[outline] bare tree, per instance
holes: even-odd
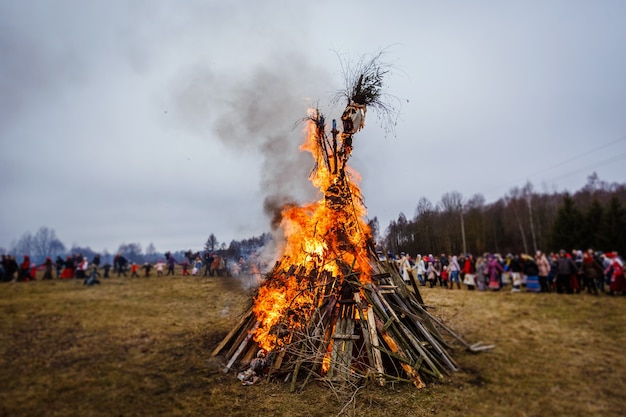
[[[41,227],[32,238],[32,254],[36,257],[42,259],[44,258],[62,254],[65,252],[65,246],[57,237],[55,231],[46,227]]]
[[[17,256],[28,255],[32,253],[33,245],[33,237],[30,232],[25,232],[20,238],[17,242],[13,242],[11,246],[11,252]]]
[[[145,251],[145,254],[147,258],[147,260],[151,262],[154,261],[156,250],[155,245],[151,242],[150,242]]]
[[[118,253],[119,253],[132,262],[137,262],[142,260],[142,249],[140,243],[132,243],[128,244],[122,243],[118,249]]]
[[[420,250],[430,249],[431,250],[436,247],[436,236],[432,233],[435,229],[434,222],[436,218],[436,210],[432,203],[426,197],[421,197],[418,202],[416,209],[415,222],[415,229],[417,236],[417,245]]]
[[[523,195],[522,191],[517,187],[513,187],[509,192],[504,198],[508,208],[510,208],[514,215],[516,222],[518,226],[522,241],[524,253],[528,253],[528,247],[522,221],[520,203],[522,203]]]
[[[457,191],[453,191],[444,194],[441,200],[441,204],[443,208],[445,217],[448,217],[449,224],[457,223],[453,219],[457,214],[460,218],[461,243],[463,252],[466,253],[465,231],[463,213],[463,197],[461,193]],[[456,230],[452,227],[449,231],[451,237],[454,237],[453,243],[448,250],[450,253],[459,249],[454,250],[454,246],[458,246],[458,233],[453,232]]]
[[[455,212],[459,209],[462,205],[463,198],[461,193],[457,191],[450,192],[444,193],[441,199],[441,204],[444,211]]]
[[[469,252],[481,253],[487,250],[486,240],[486,229],[484,211],[485,199],[482,194],[475,194],[465,203],[464,207],[465,227],[467,234],[467,239],[469,243]]]
[[[527,205],[529,216],[530,229],[533,247],[533,251],[536,252],[537,250],[537,242],[534,223],[533,216],[532,202],[533,196],[533,186],[529,180],[522,189],[522,193]]]
[[[427,198],[423,197],[421,197],[418,202],[418,204],[416,208],[416,217],[419,217],[418,218],[423,215],[431,212],[435,210],[434,209],[433,205]]]

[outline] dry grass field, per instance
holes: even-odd
[[[389,384],[384,387],[364,386],[346,407],[323,385],[310,384],[302,394],[289,394],[286,384],[267,380],[253,386],[242,386],[233,373],[223,374],[219,359],[209,357],[211,351],[237,321],[251,299],[234,278],[154,277],[146,278],[110,278],[98,286],[86,287],[78,280],[1,284],[0,294],[0,416],[336,416],[584,416],[620,416],[626,414],[626,297],[578,295],[490,293],[424,288],[425,303],[437,307],[432,312],[470,342],[494,343],[497,347],[488,353],[472,354],[459,347],[452,353],[463,369],[421,390],[402,384]]]

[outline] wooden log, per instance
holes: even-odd
[[[438,339],[433,334],[429,328],[427,328],[425,324],[430,324],[429,317],[423,314],[419,315],[409,310],[409,306],[403,300],[396,296],[393,298],[398,307],[398,310],[413,320],[409,321],[414,325],[417,331],[429,342],[432,347],[439,355],[443,361],[452,371],[458,371],[458,366],[454,361],[441,346]],[[436,332],[436,335],[440,336],[438,332]]]
[[[211,354],[211,356],[217,356],[221,351],[231,340],[235,335],[238,335],[238,333],[242,328],[245,322],[249,319],[252,314],[252,309],[250,309],[240,320],[237,325],[233,328],[214,350]]]
[[[376,324],[376,328],[383,338],[388,347],[396,354],[406,359],[400,363],[401,366],[404,370],[408,377],[412,382],[418,389],[426,387],[426,384],[424,383],[416,369],[411,365],[409,365],[407,357],[405,353],[401,347],[397,344],[395,338],[390,335],[382,326],[382,320],[375,319]]]
[[[453,371],[458,371],[458,366],[451,356],[441,347],[439,343],[427,329],[423,325],[420,321],[418,317],[412,314],[411,312],[405,311],[406,314],[413,318],[413,323],[424,337],[427,339],[430,344],[437,352],[449,368]]]
[[[458,335],[442,322],[435,317],[426,310],[421,307],[422,306],[416,306],[419,308],[426,314],[436,323],[439,325],[457,340],[467,348],[471,350],[471,345]]]
[[[394,318],[395,318],[398,325],[398,328],[409,341],[413,347],[417,350],[426,363],[430,366],[431,371],[435,373],[441,379],[443,376],[440,371],[438,366],[434,362],[435,360],[429,352],[424,349],[415,336],[400,320],[393,309],[388,303],[384,296],[381,296],[381,300],[386,306],[389,310]]]

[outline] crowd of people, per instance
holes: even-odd
[[[22,261],[18,263],[15,257],[11,255],[2,255],[0,263],[0,282],[28,282],[37,279],[37,271],[43,271],[42,280],[60,279],[83,279],[88,286],[99,282],[98,277],[109,278],[113,273],[126,278],[130,273],[130,277],[149,277],[153,268],[157,276],[174,275],[177,264],[182,268],[182,275],[225,276],[230,276],[231,272],[227,264],[227,259],[212,252],[205,252],[203,256],[198,252],[194,253],[186,252],[182,261],[179,261],[168,251],[163,258],[159,260],[154,264],[145,261],[142,265],[129,261],[126,257],[119,253],[113,257],[113,264],[101,262],[100,254],[95,254],[91,261],[79,253],[66,256],[64,260],[60,255],[54,261],[48,256],[42,264],[38,265],[31,261],[30,255],[24,255]],[[236,264],[234,268],[238,274],[245,268],[242,257]]]
[[[568,251],[547,254],[537,250],[534,256],[526,254],[509,254],[505,256],[487,253],[475,258],[471,254],[451,255],[442,254],[438,256],[417,254],[414,258],[403,252],[398,257],[388,253],[386,258],[396,265],[405,282],[433,288],[461,289],[462,285],[468,289],[499,291],[510,285],[512,292],[575,293],[586,292],[596,295],[603,293],[626,295],[626,281],[623,261],[617,252],[600,252],[590,249]],[[114,256],[113,264],[101,263],[100,255],[95,254],[91,262],[80,254],[69,255],[64,259],[59,255],[54,262],[49,256],[41,265],[35,265],[27,254],[19,264],[13,255],[3,255],[0,264],[0,281],[5,282],[11,281],[26,282],[36,279],[38,271],[43,270],[42,279],[49,280],[54,278],[65,279],[78,278],[90,285],[99,283],[98,277],[109,278],[112,273],[126,277],[128,272],[132,278],[142,276],[149,277],[153,268],[158,276],[174,275],[177,264],[181,267],[183,276],[236,276],[250,272],[251,264],[242,258],[229,266],[225,257],[206,251],[202,254],[187,252],[180,262],[169,252],[154,264],[146,262],[141,266],[119,253]]]
[[[609,252],[605,253],[590,249],[570,251],[561,250],[557,253],[544,253],[538,250],[534,256],[526,254],[509,254],[505,256],[487,253],[475,258],[471,254],[451,255],[442,254],[438,256],[417,254],[414,258],[403,252],[399,256],[387,255],[387,259],[392,260],[405,282],[409,283],[413,280],[417,285],[450,289],[465,287],[470,290],[477,289],[481,291],[489,290],[498,291],[510,285],[512,292],[552,292],[568,294],[586,292],[596,295],[603,293],[626,295],[626,280],[623,261],[617,252]]]

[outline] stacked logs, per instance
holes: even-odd
[[[275,330],[285,342],[270,352],[267,371],[270,377],[280,378],[290,383],[291,391],[301,390],[312,380],[323,380],[339,383],[373,380],[382,385],[389,381],[407,381],[419,388],[425,387],[425,380],[439,379],[451,371],[456,371],[458,366],[448,351],[451,347],[442,336],[441,329],[472,351],[488,349],[493,346],[470,345],[430,314],[423,303],[417,286],[410,286],[404,283],[393,261],[381,260],[372,255],[371,265],[374,272],[370,283],[362,284],[358,278],[359,274],[346,268],[344,276],[334,277],[328,271],[305,273],[302,267],[292,266],[288,269],[269,273],[266,281],[277,275],[292,276],[310,283],[307,289],[315,294],[313,304],[307,308],[289,312],[292,321],[297,321],[300,325]],[[251,337],[259,323],[251,309],[244,314],[239,322],[215,349],[211,356],[223,355],[226,371],[246,367],[260,349]]]

